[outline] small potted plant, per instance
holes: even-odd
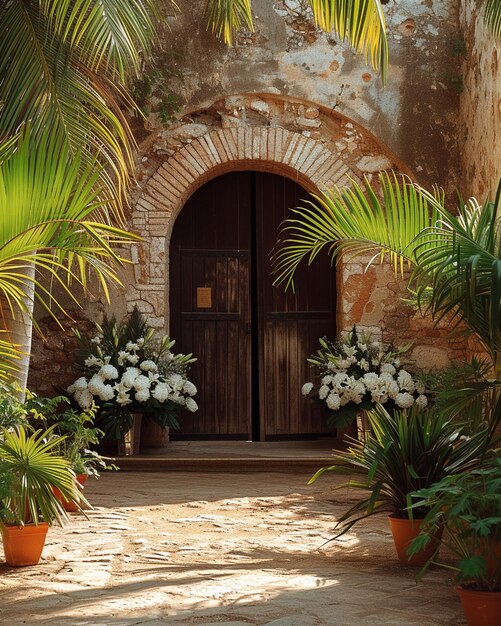
[[[358,417],[359,434],[366,436],[365,412],[373,408],[378,404],[384,405],[388,412],[398,409],[407,409],[415,404],[422,408],[428,406],[428,399],[423,382],[404,369],[401,358],[410,346],[395,348],[391,346],[384,348],[379,341],[374,340],[371,334],[360,332],[354,325],[352,331],[343,334],[333,342],[324,337],[319,340],[321,348],[308,359],[316,375],[316,382],[305,383],[301,389],[304,396],[310,395],[325,403],[332,413],[328,420],[329,425],[343,428],[350,425]]]
[[[428,511],[421,525],[421,533],[411,544],[409,554],[415,554],[428,545],[438,526],[443,526],[445,530],[442,541],[455,556],[454,564],[444,563],[431,559],[426,564],[421,574],[425,572],[431,562],[456,571],[457,588],[469,626],[500,626],[501,622],[501,457],[498,450],[477,469],[445,476],[442,480],[414,494],[412,508],[424,509]]]
[[[118,324],[114,318],[104,320],[103,325],[97,325],[98,334],[91,339],[75,331],[82,347],[78,360],[84,374],[68,387],[67,391],[81,409],[87,409],[95,403],[98,413],[97,425],[105,432],[107,438],[122,440],[127,433],[134,432],[133,425],[136,420],[136,430],[140,433],[140,420],[133,417],[149,416],[162,427],[179,427],[178,414],[182,408],[195,412],[198,408],[193,396],[198,392],[195,386],[188,378],[189,365],[196,360],[190,355],[176,354],[171,351],[175,342],[167,336],[157,337],[135,307],[131,314]]]
[[[68,500],[75,500],[78,496],[74,474],[67,459],[53,453],[61,443],[61,437],[54,437],[51,429],[45,431],[39,430],[29,435],[22,425],[10,430],[3,428],[0,433],[0,521],[5,557],[8,564],[12,566],[36,565],[39,561],[49,525],[56,522],[62,525],[67,519],[67,515],[53,491],[55,487]]]
[[[413,538],[419,534],[420,525],[428,510],[425,505],[409,510],[411,494],[421,489],[429,487],[450,473],[474,468],[485,451],[488,441],[488,430],[483,430],[468,438],[462,436],[460,428],[431,406],[424,409],[414,405],[407,411],[397,410],[391,415],[381,405],[367,414],[371,430],[366,442],[348,438],[350,444],[347,451],[335,451],[333,465],[319,470],[311,479],[310,484],[326,472],[357,475],[358,479],[351,479],[340,487],[351,487],[366,492],[363,497],[338,519],[336,538],[348,531],[359,520],[383,511],[387,512],[399,559],[404,564],[423,565],[437,549],[441,526],[435,528],[434,542],[430,541],[423,552],[408,556],[406,552]]]

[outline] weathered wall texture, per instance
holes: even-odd
[[[459,161],[456,129],[458,110],[457,0],[390,0],[385,6],[389,27],[390,63],[388,85],[383,90],[380,79],[348,46],[315,29],[309,12],[301,0],[254,0],[256,32],[240,34],[236,47],[229,49],[206,33],[201,11],[203,3],[180,0],[180,13],[169,17],[170,30],[165,36],[165,82],[178,96],[182,109],[167,128],[154,111],[137,131],[141,143],[137,171],[139,186],[133,197],[132,228],[146,239],[144,244],[131,248],[132,265],[123,277],[125,292],[114,292],[111,308],[96,294],[74,323],[89,331],[89,320],[102,318],[103,312],[116,312],[118,317],[137,303],[155,328],[168,328],[169,299],[168,244],[175,218],[192,192],[212,177],[238,168],[271,171],[295,179],[311,192],[347,183],[347,176],[372,178],[379,170],[392,168],[413,173],[423,185],[442,184],[450,191],[457,183]],[[405,289],[388,268],[376,266],[366,272],[363,263],[351,262],[338,269],[339,298],[338,329],[348,329],[353,323],[382,330],[382,340],[400,344],[415,341],[412,357],[421,367],[441,366],[451,358],[463,355],[461,349],[444,339],[444,334],[399,301]],[[69,383],[75,375],[71,368],[75,344],[45,318],[40,321],[47,334],[47,343],[35,342],[29,384],[43,393],[51,392],[54,372],[61,387]],[[159,98],[151,97],[152,110],[159,107]]]
[[[492,198],[501,177],[501,43],[497,42],[487,28],[479,11],[479,3],[474,0],[461,0],[461,25],[465,38],[465,59],[463,64],[464,90],[460,102],[460,140],[462,144],[461,157],[462,174],[461,189],[464,196],[474,196],[483,201],[488,195]]]
[[[202,12],[204,3],[180,0],[180,13],[169,18],[170,29],[165,35],[164,65],[174,77],[165,79],[182,103],[182,113],[205,108],[210,102],[227,95],[262,92],[305,99],[328,107],[359,123],[385,143],[426,185],[438,183],[452,189],[458,178],[458,148],[456,140],[459,70],[458,39],[458,0],[389,0],[384,6],[388,28],[390,63],[388,83],[383,89],[380,78],[366,63],[363,57],[355,55],[349,46],[316,29],[306,3],[299,0],[253,0],[256,32],[240,34],[236,45],[229,49],[206,32]],[[158,128],[159,120],[151,115],[148,126],[153,131]]]

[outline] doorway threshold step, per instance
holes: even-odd
[[[217,458],[213,457],[186,458],[149,455],[116,457],[113,461],[122,471],[146,471],[159,472],[164,471],[223,472],[236,473],[259,472],[274,472],[315,473],[320,467],[332,465],[332,457],[328,456],[322,457],[279,457],[248,457],[244,458],[230,457]]]

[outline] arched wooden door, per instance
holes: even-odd
[[[308,193],[293,181],[277,175],[258,172],[234,172],[213,179],[196,191],[182,210],[174,226],[170,247],[170,335],[177,340],[176,348],[184,352],[193,352],[198,359],[193,369],[193,379],[198,388],[199,412],[192,414],[183,413],[181,438],[234,438],[271,439],[327,433],[324,408],[313,406],[301,396],[301,385],[312,378],[306,358],[318,348],[318,337],[335,335],[335,273],[326,254],[317,258],[312,266],[301,269],[297,276],[295,293],[273,288],[269,255],[276,243],[279,227],[290,209],[309,197]]]

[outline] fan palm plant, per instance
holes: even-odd
[[[385,28],[385,21],[381,0],[308,0],[316,25],[327,32],[335,31],[342,40],[346,40],[360,53],[364,53],[374,68],[381,71],[383,82],[386,77],[388,62],[388,47]],[[237,31],[244,26],[250,30],[254,29],[253,25],[251,0],[207,0],[206,11],[208,19],[208,27],[221,39],[231,46],[234,41]]]
[[[373,258],[389,256],[398,272],[408,266],[412,269],[408,286],[410,295],[424,312],[430,312],[438,320],[446,318],[453,324],[466,323],[490,356],[496,379],[473,387],[466,401],[477,394],[497,394],[501,377],[501,221],[497,214],[501,200],[501,183],[494,200],[481,205],[473,199],[460,206],[457,213],[446,208],[443,194],[437,191],[430,193],[406,178],[383,173],[379,176],[381,200],[375,187],[366,181],[365,190],[355,182],[350,187],[322,195],[294,210],[283,226],[282,238],[274,254],[275,284],[293,285],[294,274],[299,264],[307,258],[310,263],[320,251],[327,247],[334,260],[340,253],[372,254]]]
[[[157,3],[151,0],[13,0],[0,3],[0,135],[12,135],[23,122],[30,121],[35,135],[50,130],[65,138],[69,157],[77,158],[81,167],[86,167],[98,158],[108,167],[100,169],[101,187],[107,190],[108,198],[123,199],[132,166],[133,136],[121,109],[121,103],[133,104],[126,90],[127,80],[139,74],[142,54],[148,55],[154,36],[154,19]],[[116,214],[121,215],[120,202],[113,205]]]
[[[108,297],[107,282],[119,283],[116,271],[122,260],[113,247],[137,238],[127,232],[95,220],[95,212],[106,207],[97,185],[103,166],[96,160],[84,164],[85,158],[79,154],[68,161],[66,141],[53,130],[46,130],[35,135],[29,127],[23,130],[14,144],[15,149],[3,150],[4,157],[0,164],[0,308],[2,335],[5,345],[0,364],[0,370],[6,373],[14,366],[21,371],[17,374],[21,387],[25,386],[31,339],[33,303],[35,299],[52,314],[62,310],[60,303],[51,295],[50,281],[57,282],[69,298],[77,302],[71,287],[72,280],[86,287],[89,272],[96,275]],[[18,350],[17,360],[12,359],[14,350]]]

